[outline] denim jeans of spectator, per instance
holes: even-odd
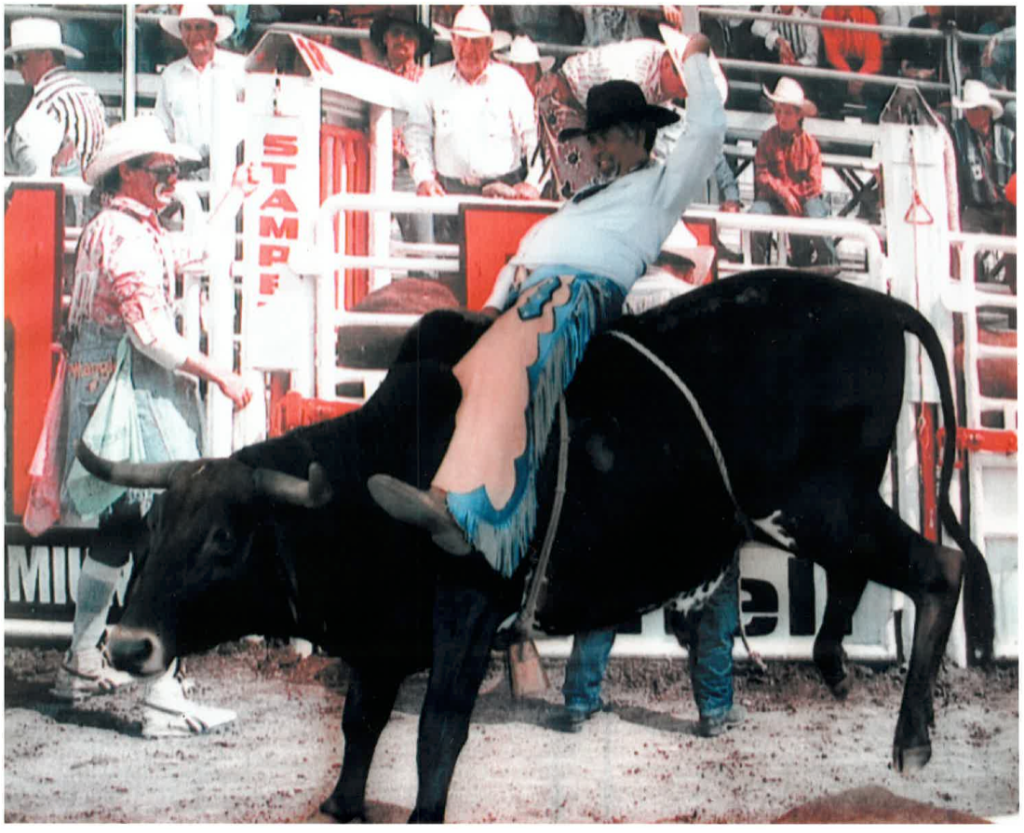
[[[726,571],[720,584],[703,609],[696,615],[689,629],[688,662],[695,701],[701,717],[718,717],[728,712],[733,706],[733,638],[739,623],[738,570],[734,562]],[[563,692],[566,709],[588,713],[601,708],[601,685],[615,637],[615,628],[578,633],[574,637],[572,650],[567,664]]]
[[[602,702],[600,696],[602,682],[615,637],[615,628],[578,633],[574,637],[571,653],[567,665],[563,693],[567,709],[588,714],[599,709]]]
[[[792,254],[788,265],[795,266],[805,266],[812,265],[812,253],[818,256],[814,265],[823,266],[836,264],[838,260],[834,242],[831,238],[814,237],[793,234],[789,236]],[[768,263],[768,245],[770,232],[751,232],[752,260],[754,264],[761,265]],[[822,197],[814,197],[805,201],[804,206],[805,217],[819,219],[830,217],[830,210],[828,204]],[[786,215],[785,209],[777,201],[757,200],[750,206],[749,213],[768,215]]]
[[[690,628],[689,667],[695,700],[701,717],[719,717],[727,713],[733,706],[733,638],[738,626],[739,607],[737,566],[734,562],[726,571],[720,584],[699,614],[699,624]]]

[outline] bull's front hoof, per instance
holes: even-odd
[[[330,816],[340,823],[362,823],[366,822],[365,808],[355,809],[345,806],[344,803],[332,795],[322,802],[319,808],[321,813]]]
[[[908,775],[920,771],[930,760],[932,753],[930,744],[905,748],[894,747],[893,758],[894,769],[901,774]]]
[[[851,690],[851,683],[849,675],[845,674],[840,678],[833,680],[825,679],[826,684],[834,698],[840,701],[846,700]]]

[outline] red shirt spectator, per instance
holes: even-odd
[[[791,132],[785,134],[777,123],[763,134],[757,145],[755,157],[755,194],[757,199],[780,200],[782,194],[790,194],[802,203],[807,199],[822,194],[822,167],[820,150],[817,140],[803,129],[802,125]]]
[[[823,27],[822,32],[827,60],[831,67],[839,70],[867,74],[874,74],[880,72],[882,64],[882,40],[880,35],[870,32]],[[827,6],[822,13],[822,20],[839,22],[877,25],[878,21],[875,11],[866,6]]]

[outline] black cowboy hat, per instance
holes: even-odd
[[[596,86],[589,91],[586,104],[586,124],[584,128],[568,128],[561,131],[558,138],[562,143],[580,136],[601,131],[621,123],[650,123],[659,128],[679,121],[679,115],[668,109],[647,103],[640,87],[633,82],[622,80],[612,80]]]
[[[372,43],[379,49],[381,53],[385,53],[384,36],[393,23],[397,23],[413,28],[418,38],[417,59],[430,52],[434,41],[434,34],[432,30],[418,22],[412,13],[386,9],[375,17],[371,25],[369,36]],[[414,7],[403,7],[409,9]]]

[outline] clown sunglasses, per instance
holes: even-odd
[[[147,166],[143,164],[137,164],[132,167],[147,172],[154,176],[159,183],[166,184],[173,177],[178,175],[179,171],[179,166],[177,162],[167,164],[154,166]]]

